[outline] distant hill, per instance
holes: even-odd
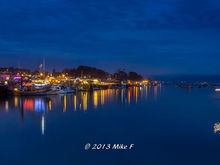
[[[202,82],[202,81],[204,82],[219,83],[220,83],[220,75],[171,75],[167,76],[150,76],[154,79],[157,79],[167,81],[180,81],[195,82],[197,81]]]

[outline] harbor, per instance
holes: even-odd
[[[128,159],[134,164],[140,160],[147,163],[154,158],[142,156],[156,151],[161,155],[169,156],[170,151],[181,155],[183,153],[193,155],[194,153],[198,157],[206,151],[194,146],[200,146],[205,148],[214,152],[214,154],[207,153],[207,159],[212,159],[217,158],[219,147],[219,118],[220,114],[219,93],[213,91],[208,88],[194,88],[190,92],[174,86],[162,86],[132,87],[120,89],[112,89],[96,90],[92,92],[86,91],[82,91],[70,94],[63,94],[44,96],[8,96],[0,98],[0,126],[1,130],[0,143],[2,147],[0,150],[4,157],[1,161],[11,160],[12,164],[18,160],[26,164],[30,161],[39,164],[57,164],[57,162],[76,162],[82,156],[86,155],[89,160],[93,158],[93,153],[98,154],[105,153],[102,159],[114,159],[117,154],[122,153],[127,153],[136,155]],[[127,152],[93,150],[85,151],[84,147],[86,143],[121,143],[134,143],[136,147],[134,150]],[[86,164],[89,163],[83,157],[79,164]],[[182,149],[180,152],[176,147],[177,143]],[[16,151],[20,147],[21,152]]]
[[[198,0],[127,0],[36,0],[0,0],[0,165],[198,165],[214,165],[219,163],[220,143],[220,49],[219,44],[220,32],[220,1]]]
[[[39,71],[32,72],[27,70],[11,69],[6,68],[1,70],[0,75],[0,95],[29,96],[39,96],[54,95],[74,93],[82,91],[87,91],[92,92],[97,90],[114,89],[124,89],[132,87],[153,86],[160,85],[159,81],[151,81],[147,79],[140,77],[131,79],[127,76],[125,72],[119,71],[119,73],[112,75],[106,73],[102,71],[106,75],[103,77],[99,70],[88,67],[87,66],[87,70],[92,70],[87,74],[80,73],[80,75],[73,75],[66,71],[53,73],[47,72],[44,70],[39,69]],[[122,73],[124,75],[118,75]],[[136,72],[135,74],[139,76]]]
[[[220,92],[220,85],[219,81],[215,81],[207,79],[203,80],[190,81],[185,78],[177,80],[167,80],[151,78],[144,78],[137,73],[133,72],[128,72],[127,74],[124,70],[119,70],[112,74],[106,72],[102,70],[96,68],[85,66],[80,66],[76,69],[65,69],[59,72],[47,72],[42,66],[36,71],[31,71],[26,69],[10,68],[0,68],[0,96],[39,96],[60,95],[80,92],[82,91],[91,92],[99,90],[116,89],[126,89],[135,87],[160,86],[168,86],[172,85],[182,89],[190,90],[194,88],[210,88],[217,92]]]

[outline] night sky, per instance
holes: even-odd
[[[42,59],[46,58],[47,69],[55,68],[60,69],[67,67],[76,67],[81,64],[99,67],[108,71],[112,72],[120,68],[136,71],[145,74],[220,74],[220,2],[217,0],[0,0],[0,66],[18,66],[35,69],[38,64],[42,63]]]

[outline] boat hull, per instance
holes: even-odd
[[[16,96],[43,96],[48,95],[46,94],[50,91],[48,90],[39,90],[37,91],[11,91],[10,94]]]

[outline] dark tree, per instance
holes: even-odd
[[[139,81],[143,80],[143,77],[135,72],[129,72],[128,77],[129,80],[135,81]]]
[[[0,68],[0,72],[9,72],[13,74],[20,73],[25,73],[23,72],[27,73],[31,73],[32,72],[28,69],[17,68],[11,67],[8,67],[4,68]]]
[[[77,70],[73,68],[71,69],[66,68],[66,69],[63,70],[63,73],[68,74],[68,75],[73,77],[77,77],[76,71]]]
[[[124,70],[120,70],[120,69],[115,73],[114,74],[114,78],[117,80],[124,81],[122,80],[127,80],[128,79],[128,75]]]
[[[68,75],[75,77],[84,77],[84,76],[88,78],[93,78],[106,79],[109,75],[110,74],[100,69],[94,68],[95,67],[84,66],[80,66],[76,69],[65,69],[64,68],[63,73],[68,73]]]

